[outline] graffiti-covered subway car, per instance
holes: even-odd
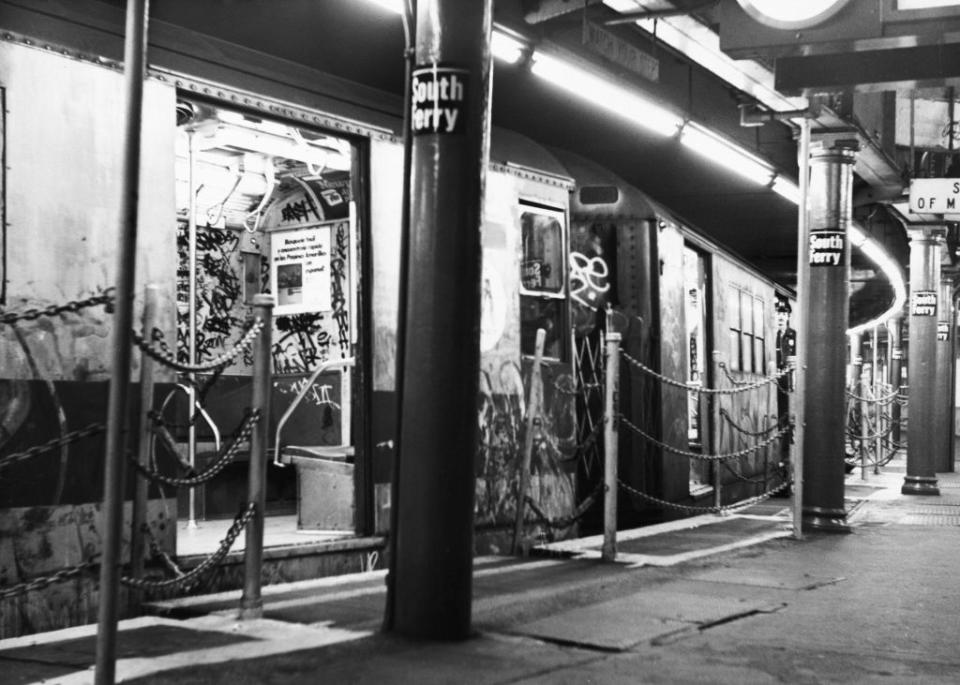
[[[145,286],[156,284],[160,307],[147,338],[182,362],[205,364],[238,347],[249,327],[254,294],[270,291],[276,299],[272,328],[271,464],[267,484],[268,540],[276,530],[297,535],[276,558],[267,553],[265,575],[272,581],[372,567],[388,530],[395,430],[395,354],[403,157],[399,99],[158,22],[152,26],[144,107],[135,321],[140,321]],[[9,312],[71,303],[69,310],[7,324],[0,382],[4,389],[3,455],[67,436],[105,418],[112,317],[100,298],[115,281],[122,123],[122,11],[78,2],[53,15],[4,3],[0,48],[5,166],[4,308]],[[557,519],[572,512],[578,492],[574,456],[578,437],[567,262],[570,177],[548,152],[518,135],[494,132],[483,225],[484,261],[480,429],[483,443],[476,460],[478,551],[505,551],[516,513],[516,478],[537,329],[548,332],[542,351],[539,437],[527,493],[540,516]],[[103,494],[103,433],[94,433],[5,467],[0,481],[3,585],[13,585],[80,562],[99,549],[98,504]],[[250,402],[252,354],[245,348],[225,367],[190,375],[159,365],[152,409],[151,468],[168,475],[208,469],[240,434]],[[154,543],[172,554],[198,530],[228,523],[246,498],[246,445],[199,488],[150,487],[148,521]],[[4,617],[29,617],[4,627],[5,634],[93,620],[91,585],[86,582],[8,601],[18,606]],[[193,592],[235,585],[241,571],[228,562]],[[304,541],[323,545],[342,551],[336,561],[300,560]],[[280,451],[273,437],[293,398],[303,396],[279,435]],[[310,380],[319,363],[343,363]],[[141,372],[138,353],[132,379]],[[130,469],[128,498],[136,476]]]

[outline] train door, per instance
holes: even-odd
[[[201,101],[179,101],[176,176],[178,230],[177,351],[182,361],[195,365],[210,362],[238,345],[251,315],[253,296],[264,291],[274,294],[269,442],[274,460],[268,470],[266,514],[279,518],[266,527],[269,546],[271,531],[350,535],[358,530],[356,468],[363,468],[354,411],[361,373],[358,367],[359,241],[355,203],[359,149],[350,140]],[[252,354],[245,348],[230,366],[180,378],[180,403],[186,402],[186,458],[195,465],[209,462],[236,433],[250,400]],[[233,516],[245,497],[246,469],[242,449],[237,460],[204,488],[180,499],[180,518],[192,522]]]
[[[707,276],[707,255],[685,244],[683,254],[684,292],[685,299],[684,310],[688,361],[685,382],[694,387],[709,386],[711,381],[709,377],[711,367],[708,319]],[[705,396],[698,392],[689,392],[688,397],[688,445],[691,450],[703,451],[705,447],[709,448],[709,412]],[[690,494],[695,494],[710,487],[709,462],[690,459]]]

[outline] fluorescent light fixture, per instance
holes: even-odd
[[[711,131],[693,122],[688,122],[681,131],[680,140],[682,144],[701,155],[706,159],[725,168],[758,185],[765,185],[771,182],[774,172],[769,165],[737,145],[720,137]]]
[[[847,231],[852,244],[860,249],[867,258],[875,264],[888,280],[894,291],[894,301],[890,308],[874,319],[847,330],[848,335],[860,333],[885,323],[889,319],[899,314],[902,310],[907,298],[905,282],[902,271],[899,266],[881,246],[867,235],[856,223],[852,223]]]
[[[800,194],[798,186],[790,180],[778,175],[773,180],[772,188],[775,192],[796,205],[800,205]]]
[[[780,29],[792,29],[807,28],[822,23],[848,4],[851,0],[805,0],[801,2],[787,2],[783,0],[738,0],[743,10],[758,22]]]
[[[400,15],[404,10],[404,5],[403,0],[367,0],[370,2],[381,7],[382,8]]]
[[[718,34],[689,15],[637,20],[636,25],[713,73],[729,84],[750,95],[774,111],[789,111],[807,108],[806,98],[786,96],[776,90],[773,71],[754,60],[734,60],[720,50]],[[620,13],[629,13],[647,9],[651,10],[668,9],[674,5],[661,0],[603,0],[605,4]],[[783,5],[805,4],[788,0],[777,0]]]
[[[518,62],[526,45],[521,41],[501,31],[494,29],[491,39],[491,51],[494,57],[511,64]]]
[[[532,73],[573,94],[645,128],[650,131],[666,137],[674,135],[682,123],[681,118],[650,100],[633,92],[626,86],[621,86],[608,77],[601,77],[575,65],[552,56],[536,51],[531,69]]]

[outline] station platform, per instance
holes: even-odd
[[[889,464],[881,474],[853,472],[847,478],[847,512],[852,534],[807,533],[801,541],[791,537],[788,499],[771,500],[740,516],[689,519],[619,534],[626,550],[615,564],[598,561],[589,538],[544,557],[487,557],[475,559],[472,639],[448,642],[405,639],[380,632],[385,600],[385,573],[378,571],[263,588],[264,618],[240,622],[235,617],[239,592],[155,603],[153,615],[120,622],[117,681],[140,683],[461,683],[925,683],[956,683],[960,674],[956,611],[959,601],[957,534],[960,521],[960,473],[939,473],[940,496],[902,496],[903,459]],[[92,683],[96,626],[82,627],[0,641],[0,667],[4,683]]]

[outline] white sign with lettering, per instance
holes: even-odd
[[[910,212],[918,214],[955,214],[960,213],[960,179],[954,178],[926,178],[922,179],[913,179],[910,184],[909,203]]]

